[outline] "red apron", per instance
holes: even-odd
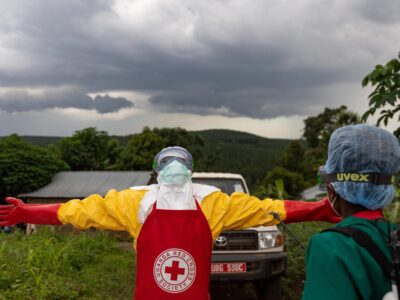
[[[211,265],[212,237],[209,225],[196,199],[196,210],[165,210],[157,209],[156,202],[151,212],[144,223],[137,240],[137,265],[135,295],[135,300],[154,300],[175,299],[205,300],[209,299],[209,281]]]

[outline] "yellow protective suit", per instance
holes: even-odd
[[[99,195],[94,194],[82,200],[73,200],[61,205],[58,211],[58,219],[64,224],[71,224],[75,227],[81,229],[86,229],[90,227],[109,230],[120,231],[128,231],[134,238],[136,249],[136,241],[141,229],[142,225],[139,221],[139,212],[142,200],[150,187],[148,189],[144,187],[138,190],[128,189],[122,191],[110,190],[104,198]],[[212,235],[214,240],[223,230],[235,230],[264,225],[273,225],[278,223],[269,212],[276,212],[283,221],[286,217],[284,202],[280,200],[265,199],[262,201],[257,198],[244,193],[235,192],[230,196],[218,190],[212,192],[202,197],[197,196],[198,201],[211,229]]]

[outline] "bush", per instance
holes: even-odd
[[[31,145],[26,142],[15,134],[9,137],[0,139],[0,200],[6,196],[15,196],[21,193],[33,191],[49,183],[53,175],[62,170],[68,170],[68,165],[59,157],[51,151],[45,148]]]
[[[131,252],[119,248],[111,238],[105,233],[98,233],[90,237],[84,233],[78,234],[59,234],[51,228],[42,230],[38,233],[27,237],[18,231],[12,234],[0,234],[0,299],[117,299],[132,299],[133,295],[135,268],[134,264],[135,258]]]
[[[306,267],[305,259],[306,253],[304,250],[284,228],[280,229],[285,232],[286,243],[285,244],[285,250],[287,254],[287,272],[282,281],[283,297],[284,300],[294,300],[301,299],[301,297],[304,286],[306,271],[305,265]],[[332,224],[323,222],[307,222],[305,223],[300,223],[288,225],[289,230],[297,237],[302,244],[306,247],[311,237],[315,234],[329,227],[332,227]]]
[[[306,186],[303,177],[299,174],[288,170],[282,167],[276,167],[267,173],[260,186],[268,187],[269,184],[273,184],[278,180],[282,180],[284,184],[284,190],[287,197],[286,199],[293,199],[297,198],[299,194],[303,191]],[[258,190],[263,189],[259,187]]]

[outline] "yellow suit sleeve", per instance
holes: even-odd
[[[276,212],[281,219],[285,219],[286,215],[283,200],[274,200],[267,198],[262,200],[244,193],[234,193],[230,196],[224,193],[218,191],[206,196],[201,203],[201,207],[209,224],[214,240],[223,230],[237,230],[251,227],[273,225],[279,223],[269,212]]]
[[[129,189],[119,192],[115,190],[110,190],[104,198],[96,194],[90,196],[82,200],[75,199],[61,205],[58,211],[58,219],[64,224],[70,224],[79,229],[86,229],[92,227],[100,229],[104,229],[118,231],[127,231],[135,238],[140,230],[140,225],[137,220],[140,201],[145,191],[136,191]]]

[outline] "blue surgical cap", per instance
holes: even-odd
[[[325,167],[327,174],[347,172],[354,173],[375,173],[387,175],[394,175],[400,171],[400,147],[399,140],[391,133],[381,128],[363,124],[358,125],[352,125],[340,128],[334,131],[329,141],[328,158]],[[371,210],[383,208],[392,202],[395,192],[393,185],[378,185],[370,183],[350,182],[334,182],[336,192],[344,199],[351,203],[361,205]]]

